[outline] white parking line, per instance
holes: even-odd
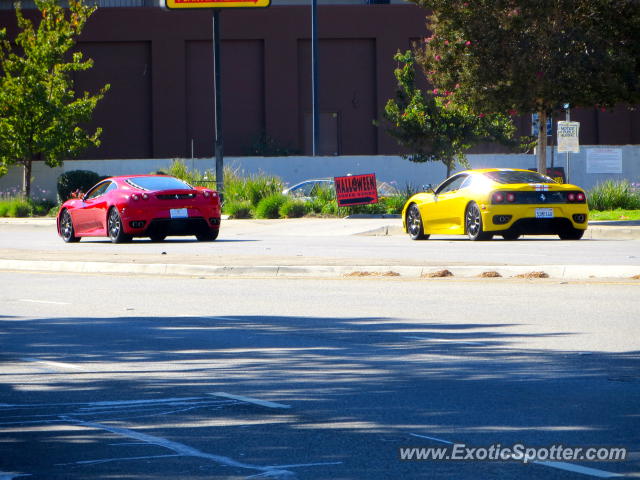
[[[254,404],[270,408],[283,409],[288,409],[292,406],[283,404],[272,402],[267,401],[245,396],[235,395],[224,392],[217,392],[215,393],[210,393],[209,395],[232,399],[237,400],[242,402]]]
[[[68,302],[48,301],[43,300],[27,299],[19,299],[18,301],[22,302],[35,303],[43,304],[62,305],[69,305],[72,304]]]
[[[179,456],[192,457],[206,459],[225,466],[251,470],[259,472],[254,478],[260,477],[278,479],[289,479],[296,478],[295,474],[291,471],[279,466],[266,466],[256,465],[240,462],[229,457],[208,453],[178,442],[173,441],[160,437],[125,428],[93,422],[87,422],[75,419],[71,417],[61,416],[60,418],[72,424],[94,429],[104,430],[113,434],[137,440],[148,444],[160,446],[172,451]],[[325,463],[312,463],[292,465],[289,468],[299,467],[333,465],[339,464],[342,462],[329,462]],[[111,461],[127,460],[128,459],[110,458],[89,461],[92,463],[103,463]]]
[[[6,472],[1,472],[0,470],[0,480],[11,480],[18,477],[29,476],[31,476],[31,474],[21,474]]]
[[[449,441],[427,436],[416,434],[411,433],[410,435],[414,436],[415,437],[427,439],[432,440],[443,443],[452,445],[455,443]]]
[[[60,369],[83,370],[83,368],[76,365],[66,363],[50,361],[42,360],[35,358],[23,358],[20,360],[31,363],[36,363]]]
[[[564,462],[546,461],[533,460],[532,463],[548,467],[582,474],[600,478],[609,478],[622,477],[625,475],[577,465]],[[450,441],[428,436],[410,433],[411,436],[427,439],[451,445],[455,445],[457,443]]]
[[[451,343],[461,344],[474,345],[483,345],[483,342],[471,341],[466,341],[454,339],[431,338],[427,337],[408,336],[404,338],[416,340],[423,340],[432,342]]]

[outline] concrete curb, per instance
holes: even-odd
[[[583,238],[588,239],[630,240],[640,239],[640,227],[604,226],[589,226],[585,233]],[[401,225],[385,225],[372,230],[359,233],[356,235],[367,236],[379,236],[402,235],[406,235]]]
[[[396,277],[412,279],[450,276],[460,278],[477,278],[489,272],[496,277],[546,278],[582,280],[587,279],[631,279],[636,276],[640,277],[640,266],[610,265],[549,265],[533,266],[529,265],[511,266],[383,266],[325,266],[321,265],[305,266],[219,266],[168,264],[141,264],[98,262],[73,262],[26,260],[0,260],[0,270],[42,272],[101,274],[128,274],[173,276],[295,278],[305,277],[320,278],[364,277]],[[451,275],[446,274],[447,270]]]

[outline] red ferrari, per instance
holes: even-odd
[[[174,177],[163,175],[134,175],[107,178],[90,189],[85,195],[70,199],[63,203],[57,217],[57,226],[58,232],[65,242],[77,242],[83,237],[101,237],[108,236],[115,244],[129,241],[134,237],[149,237],[153,241],[162,241],[169,235],[195,235],[199,241],[214,241],[219,233],[221,212],[219,195],[216,191],[201,187],[195,188],[183,181]]]

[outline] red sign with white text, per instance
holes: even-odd
[[[378,202],[377,184],[375,174],[363,174],[361,175],[353,175],[334,178],[337,202],[339,207],[369,204]]]

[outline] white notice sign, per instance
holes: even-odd
[[[559,153],[566,152],[579,153],[579,122],[561,121],[557,121],[557,132],[558,146],[557,150]]]
[[[616,148],[600,148],[596,149],[587,149],[587,173],[622,173],[622,149]]]

